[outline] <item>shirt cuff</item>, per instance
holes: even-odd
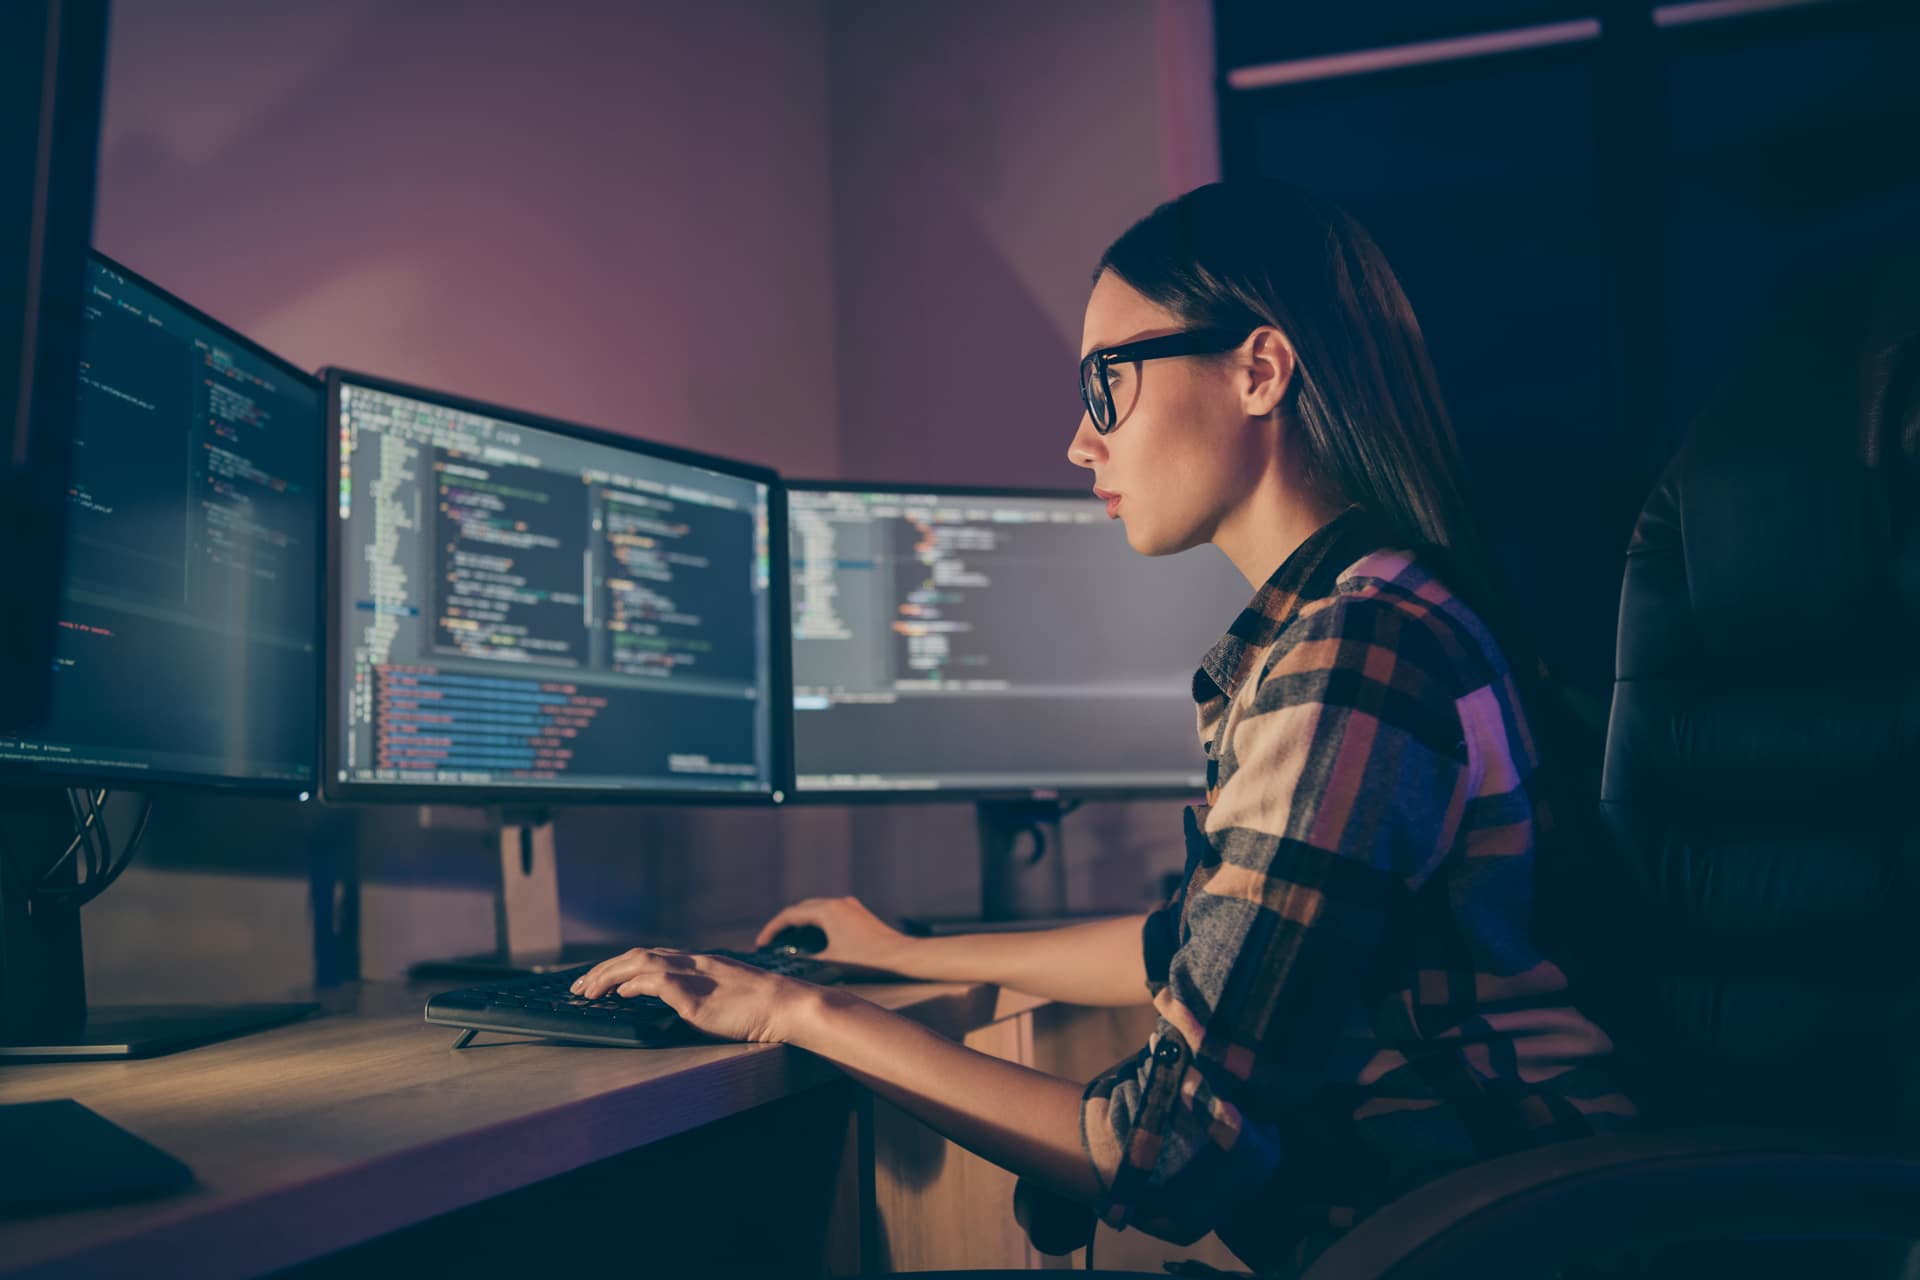
[[[1109,1118],[1110,1099],[1104,1094],[1096,1096],[1095,1091],[1107,1078],[1103,1075],[1090,1082],[1083,1093],[1080,1116],[1080,1132],[1082,1147],[1093,1169],[1099,1193],[1093,1208],[1100,1221],[1117,1230],[1125,1227],[1129,1214],[1125,1203],[1113,1201],[1112,1194],[1122,1159],[1122,1152]]]

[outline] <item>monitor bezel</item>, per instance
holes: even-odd
[[[792,748],[789,728],[790,785],[788,802],[795,805],[962,804],[1063,801],[1193,799],[1204,795],[1205,784],[1171,783],[1155,785],[1104,785],[1096,783],[1069,783],[1018,787],[956,786],[931,788],[872,788],[820,789],[801,786],[798,757]],[[1067,499],[1097,503],[1090,490],[1009,486],[934,484],[807,478],[786,481],[787,490],[811,492],[854,492],[909,495],[920,494],[957,497]],[[800,714],[791,708],[791,626],[789,622],[789,724]]]
[[[470,785],[365,782],[339,779],[342,748],[340,684],[335,667],[340,654],[342,530],[332,489],[321,513],[326,530],[321,668],[322,702],[319,793],[327,803],[387,803],[519,808],[572,805],[783,806],[792,798],[790,629],[785,494],[779,474],[771,467],[688,449],[342,367],[328,366],[321,371],[325,389],[325,466],[328,477],[338,477],[340,465],[339,392],[344,384],[425,400],[459,411],[503,420],[649,458],[711,470],[768,486],[770,692],[772,709],[770,781],[766,788],[740,792],[663,788],[636,789],[495,784]]]
[[[243,792],[252,795],[300,797],[319,794],[321,775],[317,743],[310,744],[308,759],[314,771],[309,780],[269,779],[88,765],[71,769],[48,769],[13,761],[0,761],[0,786],[61,786],[122,791]],[[321,379],[96,248],[88,249],[88,266],[98,265],[155,294],[195,322],[206,326],[311,390],[316,394],[315,436],[325,437],[324,388]],[[314,546],[317,558],[325,554],[323,540],[326,505],[324,439],[313,440],[316,518]],[[325,562],[316,565],[315,619],[323,617]],[[315,680],[316,730],[322,691]],[[314,655],[317,678],[322,654],[317,644]]]

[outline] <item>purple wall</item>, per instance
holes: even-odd
[[[1076,378],[1082,316],[1093,265],[1110,240],[1163,199],[1218,175],[1208,6],[1204,0],[973,0],[965,4],[843,0],[828,8],[841,445],[844,473],[860,478],[1085,488],[1091,479],[1064,456],[1080,415]],[[977,901],[977,858],[970,806],[886,806],[860,809],[853,817],[854,876],[861,893],[933,913],[958,913]],[[1182,864],[1177,804],[1091,804],[1066,822],[1070,905],[1079,910],[1132,907],[1159,870]]]
[[[1080,414],[1074,374],[1090,270],[1108,241],[1168,195],[1168,154],[1196,149],[1170,143],[1163,106],[1191,107],[1159,60],[1161,29],[1171,45],[1206,12],[1202,2],[1155,6],[1142,0],[978,0],[964,5],[852,0],[829,6],[832,149],[843,463],[850,473],[883,479],[1084,487],[1088,479],[1063,456]],[[1198,81],[1206,86],[1211,50],[1202,51]],[[1204,154],[1215,154],[1208,120]]]
[[[523,4],[442,0],[307,6],[318,14],[233,0],[149,0],[116,10],[96,232],[98,245],[305,366],[341,363],[641,435],[802,470],[831,466],[836,455],[824,26],[819,6],[781,1],[705,4]]]

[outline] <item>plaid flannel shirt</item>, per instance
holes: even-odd
[[[1378,1205],[1423,1180],[1495,1153],[1629,1124],[1634,1111],[1599,1060],[1612,1049],[1607,1036],[1568,1001],[1566,978],[1531,940],[1536,815],[1528,784],[1539,762],[1510,672],[1485,625],[1407,552],[1391,550],[1361,509],[1351,508],[1310,537],[1273,575],[1193,677],[1200,735],[1208,757],[1208,802],[1186,811],[1187,863],[1182,889],[1149,917],[1142,936],[1150,991],[1161,1018],[1147,1046],[1088,1085],[1081,1115],[1084,1144],[1103,1188],[1102,1218],[1184,1243],[1213,1230],[1245,1261],[1261,1269],[1297,1266]]]

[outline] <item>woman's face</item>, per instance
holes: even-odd
[[[1115,517],[1123,521],[1130,546],[1144,555],[1170,555],[1212,540],[1222,519],[1247,497],[1264,472],[1260,432],[1249,431],[1245,404],[1237,384],[1237,352],[1222,358],[1177,357],[1110,366],[1109,377],[1117,418],[1115,429],[1102,437],[1084,411],[1069,449],[1069,460],[1093,472],[1093,483]],[[1087,305],[1080,354],[1181,331],[1190,327],[1107,270],[1098,279]]]

